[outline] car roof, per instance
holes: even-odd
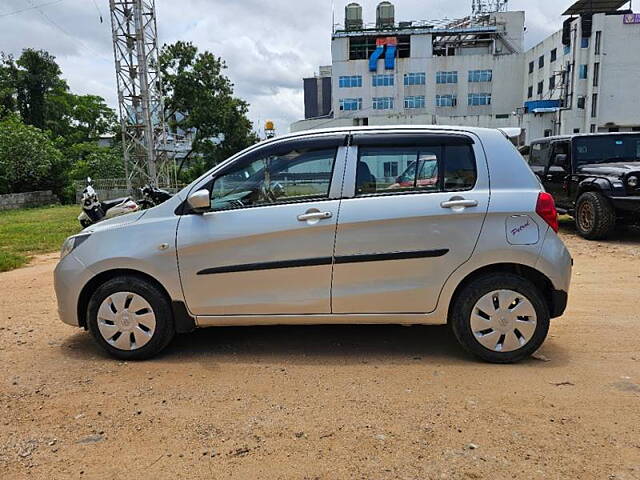
[[[495,129],[475,127],[438,125],[383,125],[379,126],[347,126],[307,130],[295,132],[275,137],[269,140],[278,141],[311,135],[326,134],[348,134],[374,132],[383,132],[406,131],[410,130],[419,131],[430,131],[455,132],[475,134],[479,136],[484,133],[500,131],[501,129]],[[504,130],[511,130],[505,128]]]
[[[570,140],[574,138],[602,137],[611,136],[640,135],[640,132],[603,132],[599,133],[586,133],[578,134],[562,135],[546,137],[533,140],[530,144],[549,141]]]

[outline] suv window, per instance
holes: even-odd
[[[477,177],[475,159],[471,145],[437,145],[420,147],[360,147],[356,178],[356,195],[387,194],[414,192],[431,192],[469,190],[474,187]],[[396,164],[401,174],[395,178],[387,176],[390,164]]]
[[[549,142],[543,142],[541,143],[536,143],[532,144],[530,153],[528,161],[529,165],[534,166],[539,166],[546,167],[548,164],[548,156]]]
[[[337,148],[326,148],[324,149],[294,149],[281,154],[269,154],[257,158],[253,156],[244,161],[241,160],[222,175],[216,178],[211,189],[211,207],[213,211],[271,205],[275,204],[328,199]]]

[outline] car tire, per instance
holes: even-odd
[[[616,224],[616,217],[615,212],[611,204],[604,196],[597,192],[586,192],[579,197],[576,206],[575,220],[578,233],[585,239],[594,240],[605,239],[614,231]]]
[[[491,363],[505,364],[518,362],[528,357],[540,348],[547,336],[550,323],[549,309],[542,294],[535,285],[525,278],[509,273],[496,273],[480,277],[463,287],[457,295],[452,308],[449,321],[456,338],[463,348],[478,358]],[[499,303],[511,302],[503,306]]]
[[[120,276],[108,280],[97,289],[90,299],[87,312],[87,322],[89,330],[99,345],[113,357],[124,360],[143,360],[155,356],[165,348],[175,336],[174,320],[170,302],[163,291],[156,285],[141,277],[131,276]]]

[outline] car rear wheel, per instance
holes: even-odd
[[[458,294],[453,307],[450,322],[456,338],[466,350],[483,360],[494,363],[514,363],[530,356],[542,345],[548,333],[550,318],[548,307],[536,286],[526,279],[509,273],[484,275],[465,286]]]
[[[156,355],[166,347],[175,335],[173,317],[170,304],[164,293],[155,285],[142,278],[131,276],[122,276],[109,280],[99,287],[91,298],[88,307],[88,328],[95,339],[109,354],[119,359],[132,360],[142,360]]]
[[[577,202],[575,218],[577,230],[582,237],[592,240],[604,239],[612,233],[616,225],[616,218],[614,209],[606,198],[598,192],[586,192],[580,196]]]

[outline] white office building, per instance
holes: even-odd
[[[627,2],[615,0],[580,0],[567,10],[563,29],[526,52],[524,48],[525,12],[508,12],[506,0],[487,2],[475,0],[473,14],[460,20],[396,22],[393,4],[384,1],[378,6],[376,24],[364,24],[360,5],[353,3],[346,7],[344,24],[335,28],[332,37],[332,66],[321,67],[321,74],[305,81],[305,119],[291,125],[293,131],[334,126],[399,124],[431,124],[494,127],[521,126],[526,131],[521,141],[529,141],[543,136],[576,132],[637,130],[640,125],[637,96],[633,87],[640,77],[640,64],[631,53],[640,49],[640,16],[621,9]]]

